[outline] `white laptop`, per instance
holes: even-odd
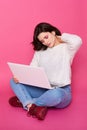
[[[19,82],[24,84],[31,85],[38,87],[50,89],[52,89],[52,88],[49,82],[46,74],[43,68],[41,67],[32,67],[28,65],[20,64],[10,62],[6,63],[8,64],[11,71],[13,75],[17,78]]]

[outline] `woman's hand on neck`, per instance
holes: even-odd
[[[56,39],[55,46],[59,44],[64,43],[64,42],[61,38],[61,36],[56,36]]]

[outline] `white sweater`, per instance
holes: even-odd
[[[82,43],[82,41],[80,37],[76,35],[65,33],[63,33],[61,37],[61,39],[65,42],[51,48],[49,48],[46,50],[36,51],[33,58],[31,64],[29,65],[34,66],[43,67],[47,75],[49,81],[52,86],[60,87],[64,86],[68,84],[71,84],[71,67],[72,61],[77,51],[81,45]]]

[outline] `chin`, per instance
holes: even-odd
[[[55,47],[53,46],[49,46],[49,48]]]
[[[54,47],[54,44],[50,44],[49,47],[50,48]]]

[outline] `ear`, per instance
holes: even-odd
[[[55,36],[56,35],[55,31],[50,32]]]

